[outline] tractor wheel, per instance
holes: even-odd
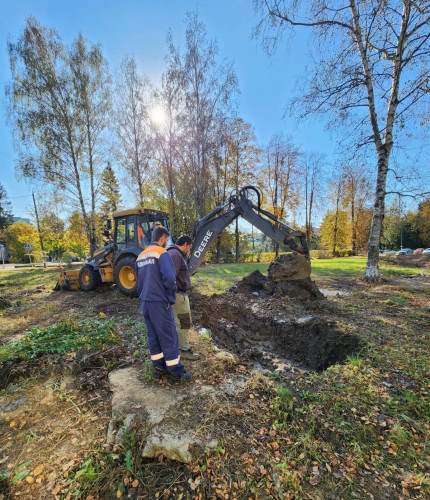
[[[125,295],[131,297],[137,297],[137,278],[135,268],[136,257],[132,256],[126,256],[118,261],[115,265],[114,274],[115,282],[121,292]]]
[[[86,265],[80,270],[79,277],[79,285],[82,290],[86,291],[90,291],[95,289],[101,282],[101,278],[99,272],[90,265]]]

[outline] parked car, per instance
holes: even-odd
[[[424,249],[422,253],[425,254],[430,254],[430,248],[425,248],[427,249]]]
[[[397,255],[413,254],[413,250],[409,248],[404,248],[402,249],[398,252],[397,251]]]
[[[80,262],[80,258],[77,256],[72,256],[71,261],[74,262]]]
[[[424,248],[418,248],[414,250],[413,253],[415,254],[422,253],[424,250]]]
[[[383,249],[383,254],[395,254],[396,252],[394,250],[390,249],[385,249],[384,251]]]

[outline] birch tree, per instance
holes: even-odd
[[[276,134],[265,149],[263,153],[263,165],[260,174],[260,186],[266,198],[266,205],[271,212],[281,221],[286,218],[288,210],[292,211],[295,210],[299,202],[298,187],[299,162],[300,152],[290,140],[281,134]],[[279,245],[275,244],[275,251],[277,257],[279,250]]]
[[[364,280],[374,282],[379,280],[379,247],[385,208],[385,197],[387,189],[387,177],[392,168],[391,162],[393,148],[401,144],[402,134],[412,126],[414,117],[420,127],[425,121],[419,113],[420,108],[429,102],[430,82],[429,78],[430,54],[430,3],[426,0],[394,0],[390,1],[370,0],[314,0],[307,2],[296,0],[253,0],[254,5],[262,16],[256,30],[269,50],[278,44],[282,33],[303,27],[312,29],[315,37],[314,41],[318,59],[313,67],[307,68],[309,77],[303,90],[303,94],[295,104],[299,106],[302,114],[323,113],[332,118],[330,125],[341,126],[354,138],[355,146],[371,145],[373,150],[374,176],[376,180],[373,197],[373,214]]]
[[[5,88],[8,101],[8,116],[13,128],[15,144],[19,154],[17,172],[30,181],[40,181],[62,192],[65,200],[73,206],[78,206],[84,220],[87,236],[93,251],[96,243],[95,226],[92,222],[96,192],[94,180],[97,166],[96,153],[101,140],[102,130],[106,125],[106,104],[103,100],[108,87],[107,67],[98,46],[88,46],[80,36],[72,50],[63,45],[57,32],[41,25],[36,19],[29,17],[22,33],[16,41],[9,41],[8,46],[12,77],[12,82]]]
[[[83,172],[88,176],[90,184],[90,246],[92,254],[97,247],[97,224],[98,218],[96,208],[100,176],[102,175],[102,168],[108,154],[107,149],[108,140],[107,136],[108,128],[111,117],[111,96],[110,87],[111,81],[107,63],[103,57],[101,47],[97,45],[88,47],[83,37],[79,34],[70,51],[69,60],[71,75],[76,97],[75,105],[80,116],[81,125],[85,143],[83,149]]]
[[[149,85],[148,80],[138,73],[136,61],[131,57],[126,56],[122,61],[115,91],[116,99],[115,107],[116,123],[116,129],[118,141],[115,150],[117,160],[124,173],[124,180],[134,194],[139,205],[143,207],[145,203],[145,188],[148,183],[150,162],[153,155],[153,149],[148,111],[150,100]]]
[[[314,234],[313,227],[313,219],[314,209],[318,203],[323,185],[322,172],[322,168],[324,160],[322,156],[315,153],[310,153],[303,158],[302,167],[302,171],[303,199],[305,207],[305,225],[306,237],[309,247]]]
[[[226,158],[231,186],[237,193],[241,186],[252,183],[256,176],[257,165],[259,161],[260,150],[257,146],[255,134],[252,125],[238,117],[231,125],[227,139],[227,156]],[[235,222],[235,246],[236,250],[235,257],[235,262],[239,262],[240,251],[238,218]]]
[[[189,13],[187,17],[186,42],[186,50],[183,57],[178,58],[182,65],[185,89],[185,101],[184,112],[182,116],[187,142],[183,144],[185,148],[184,155],[187,165],[187,173],[190,177],[194,202],[196,219],[205,215],[210,207],[209,198],[211,194],[211,179],[210,162],[216,140],[215,133],[217,129],[217,124],[221,116],[227,117],[233,106],[232,99],[237,91],[237,78],[230,63],[217,63],[218,49],[216,41],[209,41],[205,27],[198,18],[197,14]]]

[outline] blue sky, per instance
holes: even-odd
[[[111,72],[115,72],[124,56],[131,55],[135,57],[140,69],[157,87],[164,68],[164,57],[167,51],[166,40],[167,31],[171,28],[175,45],[184,47],[185,16],[187,11],[197,11],[201,20],[205,25],[210,39],[216,39],[219,46],[219,57],[233,62],[239,83],[239,112],[242,117],[254,125],[258,142],[264,146],[276,132],[282,132],[292,137],[303,150],[321,152],[331,155],[335,144],[320,122],[307,122],[301,125],[282,117],[286,102],[293,89],[296,79],[304,73],[306,57],[306,40],[299,33],[287,50],[282,46],[273,57],[269,57],[264,53],[260,41],[250,37],[257,19],[250,1],[237,0],[71,0],[60,2],[56,0],[0,0],[2,15],[0,19],[0,103],[2,110],[2,119],[0,125],[0,180],[7,192],[16,216],[27,217],[31,206],[31,187],[23,181],[17,181],[14,170],[15,158],[10,131],[5,122],[5,108],[4,85],[11,80],[6,43],[9,38],[16,39],[22,31],[27,16],[33,15],[44,25],[58,31],[64,43],[70,44],[80,31],[91,43],[101,43],[105,57],[109,62]]]

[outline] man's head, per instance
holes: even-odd
[[[192,243],[192,239],[187,235],[181,235],[176,241],[176,245],[185,256],[188,256],[191,250]]]
[[[168,230],[162,226],[157,226],[152,232],[152,242],[156,243],[163,247],[166,247],[170,234]]]

